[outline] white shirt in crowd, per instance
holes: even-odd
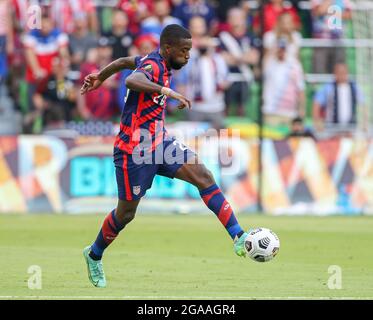
[[[265,64],[264,73],[264,103],[263,112],[268,115],[274,115],[292,118],[298,116],[299,94],[305,90],[305,85],[303,69],[299,61],[296,59],[288,57],[283,61],[279,61],[276,57],[269,57]]]
[[[338,123],[343,124],[349,124],[352,116],[352,112],[351,99],[352,101],[351,92],[351,87],[349,83],[338,84],[338,105],[339,103],[338,110]]]
[[[227,82],[228,72],[228,66],[222,57],[219,53],[215,53],[204,56],[201,56],[193,50],[191,54],[191,62],[185,70],[189,79],[187,83],[188,96],[193,97],[195,96],[195,92],[200,92],[201,96],[201,100],[193,101],[193,110],[196,111],[210,113],[216,113],[223,112],[225,108],[224,91],[217,91],[217,85]],[[198,75],[198,81],[194,78],[190,78],[193,73]]]

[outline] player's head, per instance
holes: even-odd
[[[179,25],[175,24],[171,24],[163,29],[160,38],[160,46],[164,57],[172,69],[178,70],[187,64],[190,56],[189,53],[192,47],[192,38],[190,32],[186,29]]]

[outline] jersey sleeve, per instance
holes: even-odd
[[[150,81],[157,83],[159,82],[160,71],[160,67],[157,61],[150,59],[144,58],[146,59],[141,60],[139,63],[135,72],[143,73]]]

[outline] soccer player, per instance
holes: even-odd
[[[245,256],[244,240],[247,234],[240,226],[230,205],[217,185],[211,173],[204,165],[199,163],[197,155],[186,147],[168,135],[164,127],[165,105],[168,97],[178,100],[180,104],[179,109],[191,108],[191,103],[186,97],[170,89],[171,75],[171,69],[178,70],[188,63],[192,43],[191,36],[188,30],[176,24],[172,24],[163,29],[160,39],[160,48],[144,57],[123,57],[113,62],[98,73],[87,75],[81,90],[81,94],[97,89],[107,78],[124,69],[130,69],[135,71],[125,80],[128,90],[120,125],[120,131],[115,140],[114,153],[114,159],[118,189],[118,206],[105,219],[96,239],[93,245],[86,247],[83,252],[88,268],[88,275],[92,284],[97,287],[106,287],[106,281],[102,263],[102,257],[105,249],[112,243],[127,224],[133,220],[140,200],[151,186],[155,175],[160,175],[172,178],[176,178],[190,183],[197,187],[203,200],[209,209],[214,212],[227,231],[234,242],[235,253],[239,256]]]

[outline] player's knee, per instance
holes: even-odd
[[[124,226],[131,222],[135,217],[136,211],[132,209],[128,209],[126,210],[117,210],[117,212],[116,216],[118,220],[119,223]]]
[[[210,170],[206,169],[204,169],[199,176],[198,179],[197,187],[200,189],[205,189],[215,184],[215,180]]]
[[[129,213],[128,211],[124,217],[124,223],[125,225],[131,222],[135,217],[136,212],[134,211],[129,211]]]

